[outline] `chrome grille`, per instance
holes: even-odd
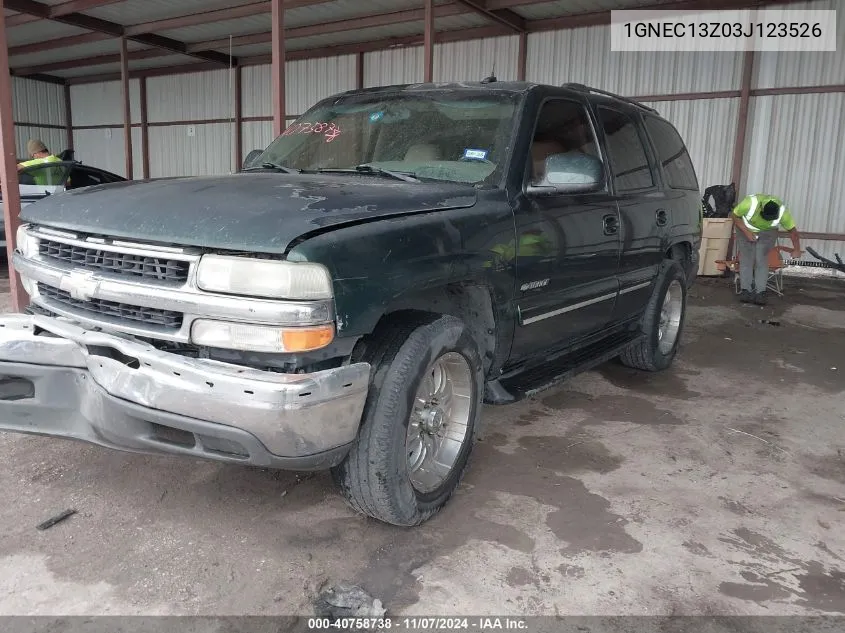
[[[38,283],[38,293],[43,298],[82,313],[127,321],[177,330],[182,326],[183,318],[183,313],[98,299],[80,300],[74,298],[67,292],[42,283]]]
[[[190,263],[186,261],[170,259],[164,257],[139,255],[87,247],[55,241],[48,238],[39,238],[39,253],[42,257],[67,263],[77,267],[115,274],[175,283],[185,283],[188,278]]]

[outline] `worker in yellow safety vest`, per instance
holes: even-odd
[[[792,258],[797,259],[801,257],[800,237],[791,214],[782,200],[775,196],[764,194],[753,194],[745,197],[733,210],[733,220],[737,230],[737,240],[740,262],[740,302],[766,305],[766,290],[769,272],[768,260],[769,252],[777,245],[779,230],[787,231],[792,241]]]
[[[18,171],[22,170],[35,165],[58,162],[62,162],[60,158],[50,153],[47,147],[40,139],[30,139],[27,143],[27,152],[31,159],[17,164]],[[46,169],[44,170],[38,170],[33,174],[34,184],[47,186],[60,184],[60,182],[53,182],[61,179],[61,170]]]

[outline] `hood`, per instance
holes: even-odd
[[[225,176],[165,179],[100,185],[54,195],[26,207],[21,214],[22,221],[78,232],[146,241],[229,250],[283,254],[294,239],[324,228],[370,219],[473,206],[477,200],[474,186],[454,183],[410,183],[354,174],[321,174],[243,173]]]

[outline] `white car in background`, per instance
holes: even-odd
[[[25,168],[19,172],[19,190],[22,207],[59,192],[97,185],[126,181],[125,178],[98,168],[85,165],[77,161],[66,161],[40,164]],[[5,235],[5,222],[3,212],[3,193],[0,187],[0,247],[5,255],[6,242]]]

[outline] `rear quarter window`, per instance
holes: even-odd
[[[699,191],[699,186],[692,161],[681,137],[672,125],[665,121],[651,116],[645,116],[645,124],[647,131],[653,142],[666,179],[666,184],[671,188]]]

